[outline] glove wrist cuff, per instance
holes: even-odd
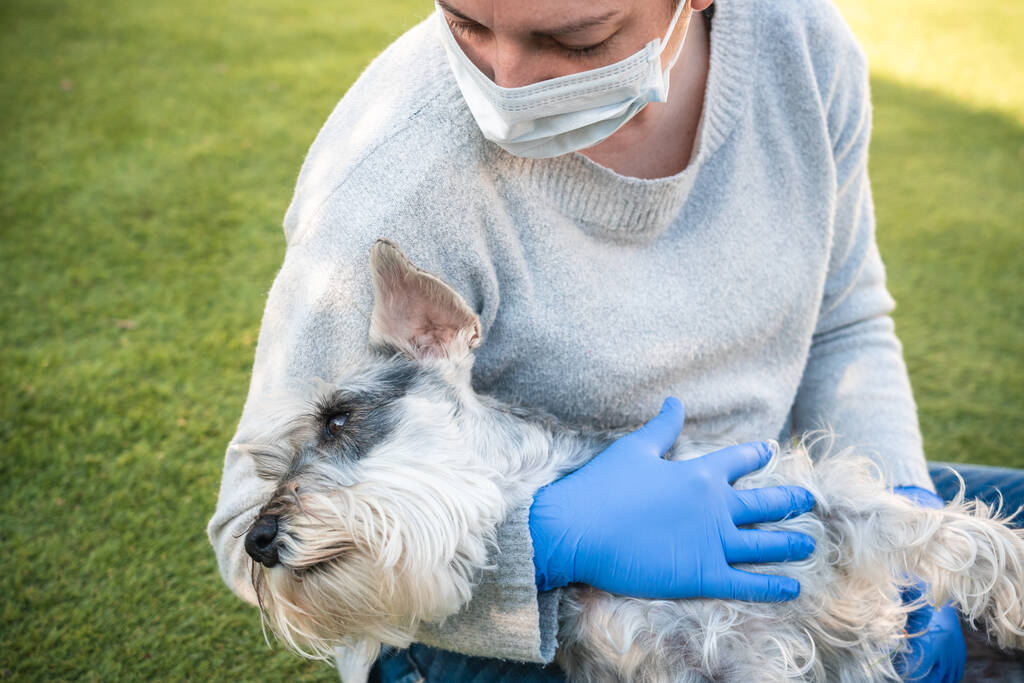
[[[537,504],[546,489],[541,489],[536,495],[530,509],[528,526],[533,550],[533,561],[535,572],[535,581],[538,591],[542,592],[567,585],[572,579],[569,570],[570,564],[559,550],[557,535],[544,528],[544,503]]]
[[[935,493],[926,489],[915,486],[898,486],[893,488],[893,492],[898,494],[912,501],[922,507],[941,509],[945,504],[942,498]]]

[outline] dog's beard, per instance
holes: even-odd
[[[413,641],[419,622],[439,620],[458,611],[471,597],[478,569],[487,567],[488,551],[497,548],[494,531],[505,510],[500,491],[484,470],[470,466],[432,465],[420,462],[411,470],[408,463],[379,458],[366,466],[364,480],[354,486],[309,488],[297,481],[290,496],[280,499],[279,563],[270,569],[256,564],[253,579],[265,621],[289,648],[305,657],[325,659],[334,655],[334,647],[357,638],[370,638],[403,648]]]

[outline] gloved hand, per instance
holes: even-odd
[[[542,591],[579,581],[616,594],[650,598],[728,598],[761,601],[784,601],[799,595],[799,582],[789,577],[746,572],[730,567],[735,563],[777,562],[807,558],[814,549],[814,539],[804,534],[736,528],[741,525],[778,520],[811,510],[815,502],[811,493],[800,487],[779,487],[739,491],[730,486],[734,480],[767,464],[772,454],[766,443],[752,442],[726,448],[692,460],[677,462],[661,458],[678,437],[683,425],[683,406],[674,396],[665,400],[659,415],[638,430],[616,441],[579,469],[537,491],[529,514],[538,589]]]
[[[906,630],[908,634],[923,634],[908,640],[908,650],[895,654],[894,661],[897,672],[907,681],[919,681],[923,683],[958,683],[964,674],[966,662],[966,647],[957,612],[950,602],[941,608],[924,605],[908,615]],[[922,506],[938,509],[944,506],[943,499],[928,490],[916,487],[895,487],[894,491]],[[902,592],[902,601],[906,604],[920,598],[927,585],[919,581],[914,586]]]

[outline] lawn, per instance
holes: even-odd
[[[241,413],[265,296],[283,255],[282,219],[305,151],[333,105],[373,56],[431,8],[428,2],[167,1],[5,0],[0,5],[0,143],[0,265],[3,275],[0,303],[0,538],[6,555],[0,585],[0,679],[253,679],[336,680],[332,669],[264,645],[256,612],[236,599],[222,585],[203,529],[216,500],[224,448]],[[871,165],[880,244],[898,307],[894,315],[912,377],[929,458],[1024,466],[1024,126],[1024,4],[1011,0],[964,8],[951,0],[843,1],[839,4],[867,50],[872,66],[875,113]]]

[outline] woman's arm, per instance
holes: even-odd
[[[235,435],[227,449],[218,505],[207,529],[224,580],[239,597],[255,605],[256,597],[251,584],[251,561],[243,549],[244,533],[270,495],[273,483],[258,478],[248,452],[236,445],[268,431],[276,404],[314,378],[337,379],[365,353],[372,293],[368,261],[369,248],[378,236],[394,238],[417,263],[447,277],[472,303],[495,298],[487,267],[467,268],[466,263],[484,264],[488,255],[474,251],[472,231],[464,229],[465,243],[437,239],[428,225],[403,228],[400,221],[352,226],[351,204],[340,190],[319,214],[318,224],[302,228],[303,240],[290,246],[269,295],[259,336],[248,397]],[[497,533],[500,553],[487,559],[498,568],[484,573],[471,601],[441,625],[425,624],[417,640],[443,649],[465,654],[548,663],[554,658],[558,590],[537,594],[532,546],[527,522],[530,502],[513,511]],[[486,335],[489,317],[481,316]],[[445,257],[459,260],[447,265]]]
[[[457,614],[440,625],[433,623],[422,623],[416,640],[429,646],[475,656],[506,659],[547,664],[553,661],[557,643],[557,610],[562,588],[539,592],[536,586],[533,545],[528,524],[531,500],[512,511],[498,530],[497,541],[502,553],[489,560],[497,563],[497,570],[484,574],[469,603]]]
[[[896,305],[886,287],[885,271],[875,239],[875,217],[868,171],[868,154],[872,117],[866,57],[857,44],[846,44],[851,56],[838,62],[843,66],[830,93],[828,128],[832,142],[836,176],[836,191],[830,260],[816,328],[792,414],[794,435],[828,425],[835,429],[838,439],[835,447],[854,446],[883,466],[891,486],[904,485],[934,490],[926,468],[914,399],[902,351],[890,314]]]
[[[837,189],[830,262],[818,320],[808,359],[793,408],[794,434],[829,424],[838,435],[837,448],[849,446],[879,462],[891,488],[919,487],[925,496],[935,491],[926,467],[916,408],[902,351],[890,314],[896,305],[885,286],[885,272],[875,239],[875,218],[867,164],[872,118],[867,63],[863,52],[849,33],[846,46],[853,58],[845,61],[856,66],[839,74],[828,111],[835,164]],[[897,670],[910,678],[933,680],[959,680],[966,656],[963,638],[955,611],[948,605],[939,610],[926,604],[910,614],[907,630],[926,633],[911,645],[912,662],[908,656],[896,657]]]

